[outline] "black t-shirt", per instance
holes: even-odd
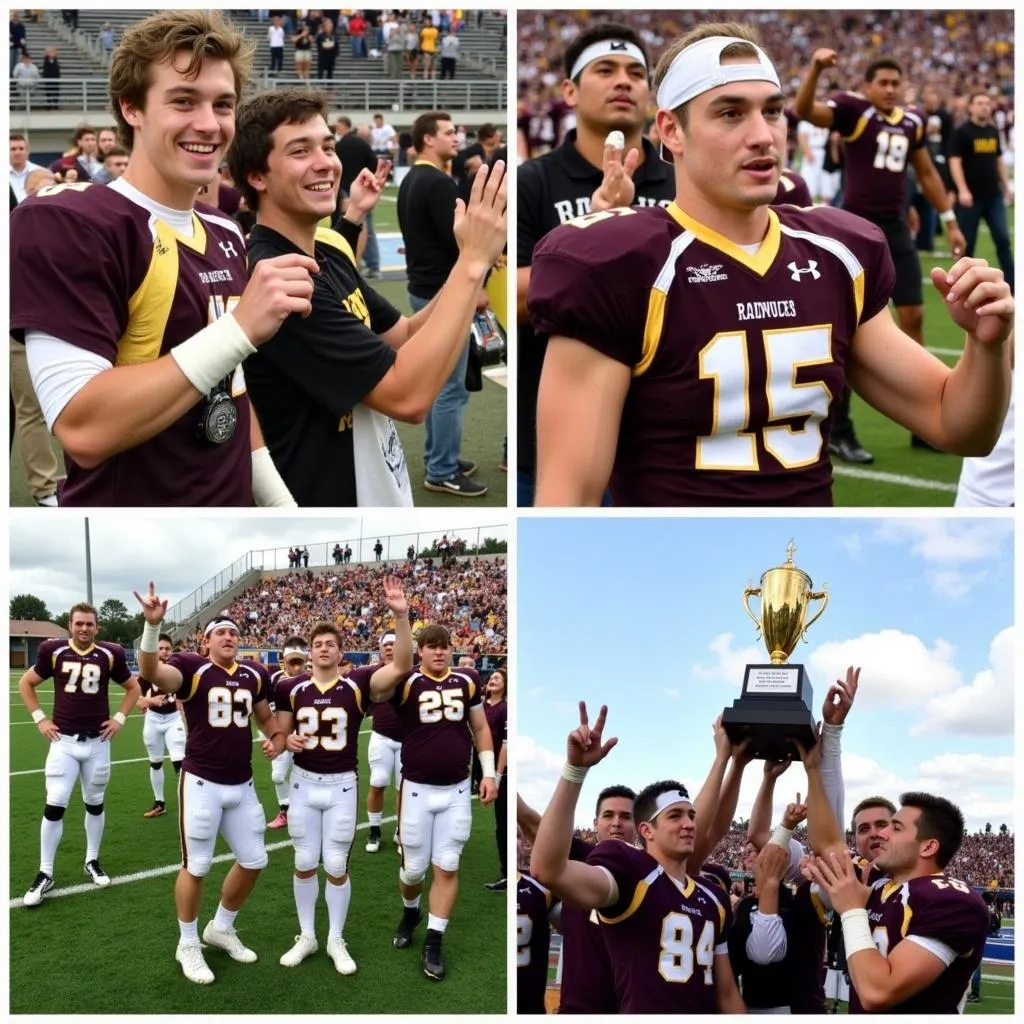
[[[585,159],[575,147],[576,132],[573,128],[557,149],[522,164],[517,171],[518,212],[517,217],[517,268],[531,266],[534,248],[547,233],[565,222],[590,212],[590,198],[603,179],[602,170]],[[547,340],[538,339],[529,322],[520,322],[518,338],[518,467],[529,472],[534,471],[537,395]],[[661,160],[655,147],[644,137],[642,144],[644,160],[632,175],[636,189],[635,206],[668,206],[675,196],[674,177],[671,166]]]
[[[964,179],[975,200],[987,200],[995,198],[1001,194],[997,163],[1001,153],[998,129],[993,124],[977,125],[969,120],[955,128],[950,141],[949,157],[958,157],[962,159]]]
[[[351,409],[381,380],[395,361],[395,351],[378,336],[395,325],[402,314],[363,281],[355,266],[350,243],[333,231],[317,231],[315,254],[321,272],[314,276],[313,311],[306,319],[295,314],[286,319],[275,336],[245,361],[244,369],[249,395],[274,463],[299,506],[357,506]],[[250,268],[262,259],[302,251],[278,232],[258,224],[250,235],[247,248]]]
[[[340,182],[342,188],[346,193],[350,191],[352,184],[363,168],[375,173],[377,165],[377,157],[368,143],[353,131],[340,137],[336,145],[336,151],[342,165],[342,170]]]
[[[397,200],[399,226],[404,239],[408,284],[408,291],[419,298],[430,300],[441,289],[458,257],[458,246],[455,240],[453,228],[457,188],[454,179],[429,162],[418,160],[402,181]]]

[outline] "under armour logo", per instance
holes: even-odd
[[[786,267],[791,271],[791,276],[794,281],[799,282],[802,274],[810,273],[815,281],[821,276],[817,269],[817,261],[810,259],[807,267],[798,267],[795,261],[791,261]]]
[[[227,258],[234,257],[238,255],[237,251],[231,241],[226,242],[222,242],[218,243]]]
[[[623,41],[612,41],[609,48],[612,51],[623,51],[627,50],[627,42]]]

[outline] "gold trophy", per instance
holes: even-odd
[[[794,564],[795,546],[791,540],[787,548],[787,562],[763,572],[760,588],[746,587],[743,596],[744,606],[766,644],[771,664],[746,666],[741,698],[723,712],[723,725],[733,742],[752,736],[751,751],[755,757],[775,760],[799,753],[791,740],[798,739],[807,749],[815,743],[815,719],[813,709],[813,691],[805,667],[798,664],[788,664],[787,660],[808,629],[824,612],[829,598],[827,587],[816,593],[810,576]],[[755,615],[749,604],[752,597],[761,598],[760,616]],[[821,605],[811,618],[807,618],[811,601],[820,601]]]

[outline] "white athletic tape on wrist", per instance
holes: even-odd
[[[120,726],[124,726],[126,719],[123,713],[117,710],[112,717]]]
[[[769,841],[783,848],[788,852],[790,848],[790,841],[793,834],[791,830],[780,824],[774,831]]]
[[[944,224],[956,223],[956,214],[953,209],[949,209],[939,214],[940,221]]]
[[[47,716],[43,710],[38,708],[34,711],[33,711],[31,716],[34,723],[38,724],[42,721],[46,719]]]
[[[493,779],[495,776],[495,759],[493,750],[478,751],[478,758],[481,766],[483,777]]]
[[[253,451],[252,456],[253,497],[258,507],[297,507],[297,504],[276,468],[268,448],[264,446]]]
[[[144,626],[139,648],[140,652],[151,653],[157,653],[159,642],[160,626],[146,622]]]
[[[606,39],[594,43],[584,49],[575,62],[568,77],[574,81],[589,64],[604,57],[625,56],[631,57],[647,69],[647,62],[642,49],[633,43],[620,39]]]
[[[572,765],[566,762],[561,769],[561,774],[562,778],[571,783],[582,784],[589,770],[587,766],[578,766]]]
[[[872,938],[870,924],[867,911],[863,907],[844,912],[841,916],[842,928],[847,959],[857,952],[877,949]]]
[[[209,394],[216,385],[256,350],[232,314],[226,314],[184,342],[174,347],[170,353],[189,382],[203,395]]]
[[[717,36],[701,40],[687,47],[676,56],[657,91],[657,101],[659,108],[674,110],[705,92],[724,85],[744,81],[767,81],[780,88],[778,74],[768,57],[759,46],[737,37]],[[732,44],[743,44],[753,48],[757,54],[757,62],[721,64],[721,50]]]

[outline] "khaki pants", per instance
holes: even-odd
[[[25,346],[10,339],[10,386],[16,413],[15,430],[29,486],[34,498],[39,499],[55,493],[61,472],[51,446],[50,435],[29,375]]]

